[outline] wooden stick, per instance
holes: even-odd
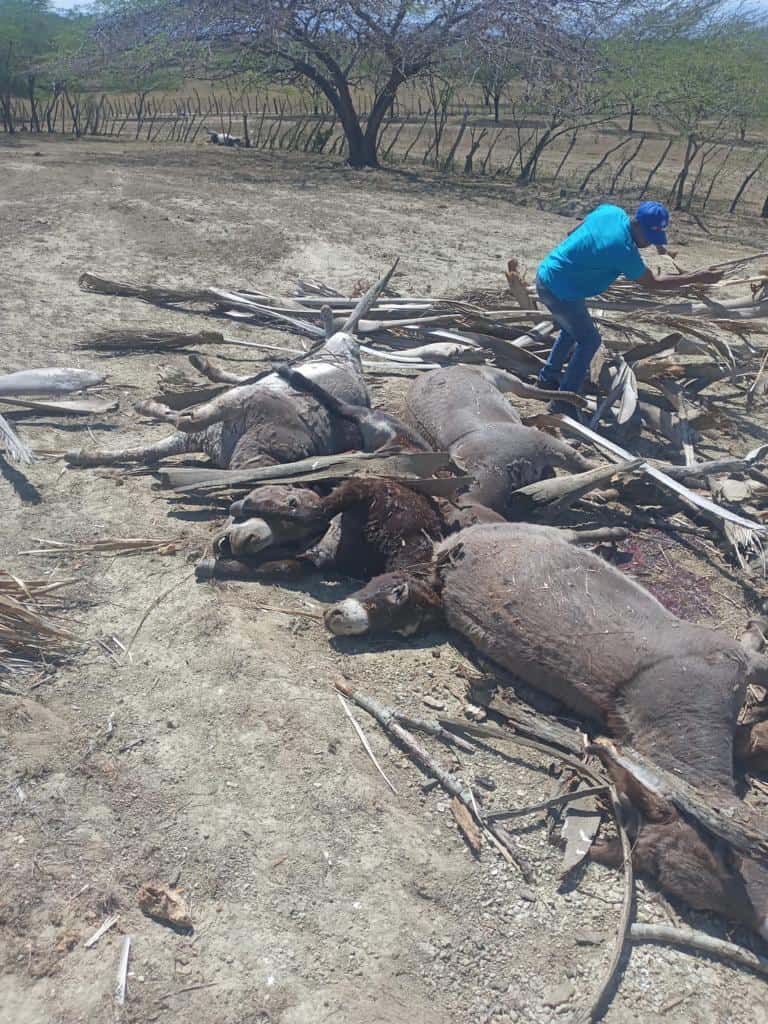
[[[768,452],[768,445],[762,445],[741,457],[728,457],[697,463],[692,466],[680,466],[648,460],[649,464],[661,470],[668,476],[675,480],[693,479],[697,477],[719,475],[727,473],[747,471],[763,460]]]
[[[55,414],[74,415],[100,415],[117,410],[119,406],[118,401],[92,399],[52,401],[14,398],[0,396],[0,401],[6,405],[35,412]]]
[[[408,731],[397,723],[394,712],[356,689],[344,679],[336,681],[336,689],[342,694],[356,703],[374,717],[386,731],[391,733],[431,776],[437,779],[450,794],[457,797],[471,809],[471,800],[468,788],[461,781],[438,765],[428,753]]]
[[[759,369],[747,393],[746,400],[746,410],[751,410],[757,398],[759,386],[766,369],[766,365],[768,362],[768,350],[766,350],[761,362]]]
[[[635,473],[642,464],[642,459],[636,459],[622,464],[611,464],[581,473],[556,477],[525,486],[513,492],[510,497],[510,503],[519,502],[524,505],[531,505],[543,511],[545,505],[548,517],[556,517],[585,495],[616,477],[622,477]]]
[[[184,576],[158,595],[153,600],[147,608],[132,635],[126,647],[126,654],[130,654],[131,648],[142,627],[153,610],[174,590],[178,588],[181,584],[189,579],[188,575],[185,570]]]
[[[741,516],[690,490],[646,461],[640,468],[664,489],[672,492],[684,503],[719,520],[724,520],[760,534],[766,533],[766,526]],[[590,440],[597,446],[624,460],[630,460],[634,457],[629,452],[567,416],[559,415],[544,418],[563,426],[571,432]]]
[[[361,318],[367,315],[381,292],[386,288],[396,269],[399,262],[398,258],[387,273],[366,292],[359,301],[350,315],[341,327],[343,333],[354,334]]]
[[[293,616],[302,617],[322,621],[323,615],[319,613],[315,613],[297,609],[283,608],[278,606],[261,604],[251,606],[257,609],[272,612]]]
[[[117,984],[115,992],[115,1001],[120,1006],[124,1005],[126,997],[128,964],[132,940],[130,936],[126,935],[123,940],[118,968],[117,979]]]
[[[705,933],[686,926],[677,927],[639,923],[634,923],[630,930],[630,938],[636,942],[654,942],[663,943],[683,948],[690,947],[711,956],[717,957],[754,971],[763,976],[768,976],[768,960],[739,945],[713,937]]]
[[[454,819],[465,838],[474,854],[480,854],[482,845],[481,833],[476,824],[474,816],[471,814],[464,804],[455,797],[453,797],[451,803],[451,809]]]
[[[715,264],[703,269],[712,270],[726,269],[732,267],[739,266],[768,257],[768,250],[745,257],[736,258]]]
[[[105,920],[93,935],[83,943],[85,948],[90,948],[97,943],[99,939],[117,923],[119,919],[119,915],[113,915]]]
[[[445,729],[437,723],[425,719],[412,717],[395,710],[394,717],[405,726],[416,731],[421,731],[440,739],[449,744],[454,745],[467,753],[474,753],[476,749],[471,743]]]
[[[384,772],[374,754],[366,737],[361,728],[354,718],[343,696],[339,693],[337,696],[345,713],[349,719],[356,731],[366,752],[381,776],[394,795],[398,795],[395,787]]]
[[[506,811],[492,812],[488,815],[489,819],[498,820],[503,820],[532,814],[550,807],[558,807],[562,805],[581,798],[606,792],[609,787],[605,785],[600,785],[577,790],[572,792],[564,793],[539,803]]]
[[[389,455],[378,452],[364,453],[353,452],[327,456],[314,456],[294,462],[264,467],[245,468],[236,470],[218,469],[194,469],[170,467],[156,470],[164,484],[171,487],[176,491],[218,489],[222,487],[248,484],[255,485],[270,480],[280,480],[294,475],[314,472],[348,464],[353,465],[357,471],[367,466],[378,475],[389,476],[400,476],[406,473],[410,475],[428,477],[438,470],[450,464],[450,457],[445,453],[421,452],[405,452],[395,455]]]
[[[344,695],[351,699],[375,718],[385,730],[395,737],[412,758],[429,774],[438,780],[445,790],[460,801],[469,811],[486,833],[490,833],[496,841],[504,846],[524,875],[529,875],[529,868],[517,849],[513,840],[499,826],[491,825],[477,816],[471,790],[461,780],[441,767],[418,742],[415,737],[397,722],[393,711],[352,687],[347,681],[342,679],[336,682],[336,688]]]
[[[608,790],[616,826],[622,846],[624,878],[622,909],[616,935],[611,959],[597,994],[588,1012],[578,1019],[578,1024],[586,1024],[600,1020],[607,1006],[616,975],[620,965],[624,946],[629,932],[631,915],[634,902],[634,875],[632,861],[632,849],[628,834],[624,826],[620,800],[614,787],[610,786]]]
[[[177,990],[174,992],[169,992],[159,996],[157,1002],[162,1002],[173,997],[189,992],[205,989],[219,985],[222,982],[216,981],[210,981],[212,982],[199,983],[187,986]]]

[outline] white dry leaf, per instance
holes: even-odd
[[[636,377],[633,371],[626,363],[623,369],[623,375],[621,395],[617,415],[617,422],[621,425],[629,421],[635,413],[639,397]]]

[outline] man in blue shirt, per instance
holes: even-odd
[[[600,206],[586,217],[540,264],[536,280],[538,296],[561,330],[548,359],[539,376],[539,385],[547,389],[578,392],[587,374],[592,359],[600,345],[600,335],[588,312],[585,300],[606,290],[621,274],[653,291],[678,289],[687,285],[715,283],[723,272],[711,270],[676,276],[656,276],[643,262],[639,250],[652,245],[662,247],[667,245],[666,228],[669,222],[669,212],[661,203],[644,201],[631,219],[623,209],[607,204]],[[572,408],[566,403],[553,402],[550,411],[571,412]],[[568,359],[568,366],[563,375],[563,367]]]

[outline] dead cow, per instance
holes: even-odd
[[[408,631],[434,616],[438,600],[448,623],[485,655],[529,685],[551,695],[579,714],[597,721],[661,769],[689,781],[719,807],[740,806],[735,793],[733,761],[735,732],[748,681],[765,679],[763,656],[721,633],[680,620],[637,583],[591,553],[572,545],[573,533],[542,526],[506,523],[465,529],[437,549],[429,585],[402,572],[381,576],[325,614],[326,625],[335,634],[352,635],[390,630]],[[768,872],[764,864],[722,850],[702,829],[685,819],[667,801],[639,800],[645,820],[633,849],[638,868],[657,879],[662,888],[699,909],[710,909],[748,924],[768,939]],[[604,848],[596,853],[607,859],[616,851]]]
[[[406,399],[409,418],[438,451],[447,451],[456,463],[477,482],[467,492],[471,500],[504,515],[510,513],[509,498],[513,491],[551,476],[555,467],[577,472],[593,468],[594,464],[577,453],[570,445],[535,428],[523,426],[519,415],[492,380],[503,380],[505,376],[483,368],[460,365],[421,374],[410,387]]]
[[[277,366],[275,371],[295,389],[311,395],[326,408],[330,414],[355,424],[359,432],[359,448],[363,451],[374,451],[385,446],[394,446],[405,447],[416,450],[430,450],[430,445],[418,432],[387,412],[365,406],[352,405],[341,401],[316,382],[301,372],[286,365]]]
[[[168,456],[186,453],[205,452],[218,468],[235,468],[289,462],[320,454],[334,454],[354,446],[354,428],[345,420],[337,420],[312,396],[295,390],[275,373],[270,373],[253,383],[236,386],[207,403],[177,414],[167,410],[164,417],[179,427],[176,433],[154,444],[112,451],[73,451],[65,457],[71,465],[86,466],[113,465],[125,462],[153,464]],[[325,389],[344,402],[357,405],[369,405],[356,339],[340,331],[302,363],[302,374],[321,383]]]
[[[358,579],[369,579],[379,574],[400,569],[416,570],[430,565],[434,542],[442,538],[442,521],[435,501],[396,482],[385,479],[349,479],[323,497],[308,488],[273,485],[259,487],[229,508],[233,517],[245,520],[229,524],[216,539],[213,548],[221,560],[242,560],[238,578],[263,577],[263,560],[275,561],[289,553],[308,569],[318,565],[317,559],[304,553],[326,534],[334,520],[338,520],[333,553],[322,559],[322,564]],[[220,575],[219,568],[206,563],[198,574],[199,579]],[[236,573],[231,564],[224,568],[230,577]],[[250,566],[251,556],[259,556]]]
[[[242,143],[242,139],[225,132],[221,132],[209,131],[209,142],[216,145],[222,145],[232,147],[239,147]]]

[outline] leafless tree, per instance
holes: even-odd
[[[381,124],[403,83],[440,66],[444,59],[484,36],[534,56],[543,52],[565,51],[574,25],[606,19],[643,0],[524,0],[348,0],[162,0],[120,0],[99,23],[100,60],[107,63],[119,58],[147,68],[173,65],[210,74],[235,74],[253,68],[273,79],[310,84],[327,98],[340,120],[347,142],[349,164],[356,166],[376,166]],[[374,94],[366,117],[358,111],[352,94],[356,86],[365,81],[374,82]]]

